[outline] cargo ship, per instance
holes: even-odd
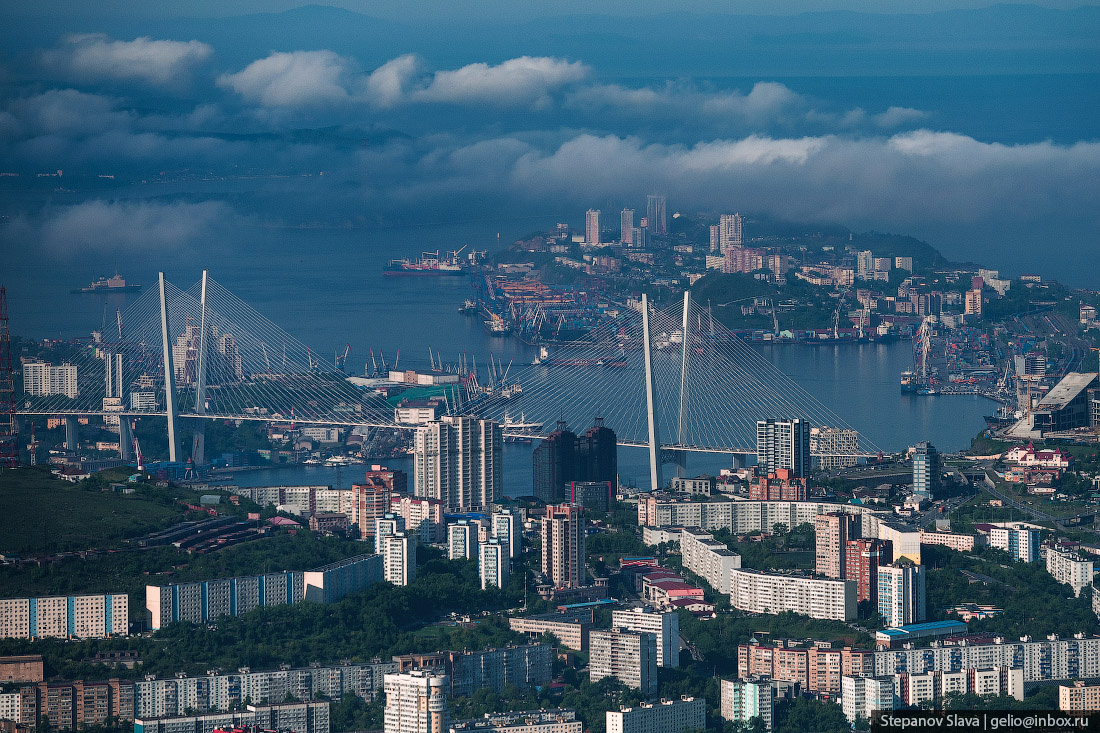
[[[89,293],[112,292],[136,292],[142,289],[142,285],[132,284],[127,284],[125,280],[116,273],[114,276],[108,278],[102,277],[85,287],[72,290],[71,293]]]
[[[384,268],[384,276],[450,276],[466,274],[467,269],[458,256],[464,248],[450,252],[445,256],[440,256],[440,251],[430,252],[422,252],[420,259],[414,261],[407,258],[391,260]]]

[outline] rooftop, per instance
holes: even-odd
[[[1097,375],[1093,373],[1070,372],[1045,395],[1038,404],[1038,408],[1045,408],[1060,409],[1066,406],[1097,379]]]

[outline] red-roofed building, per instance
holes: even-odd
[[[1015,463],[1020,466],[1060,469],[1068,468],[1072,459],[1070,455],[1057,448],[1052,449],[1036,450],[1030,442],[1027,446],[1017,446],[1008,451],[1004,456],[1004,460]]]
[[[808,487],[806,478],[795,477],[790,469],[777,469],[775,473],[757,477],[756,482],[750,485],[749,494],[749,500],[770,501],[808,501]]]
[[[659,609],[666,608],[672,600],[691,600],[704,601],[704,594],[703,590],[687,583],[677,576],[673,578],[661,577],[656,579],[648,575],[643,577],[642,588],[642,597]]]
[[[288,518],[279,516],[275,516],[267,520],[270,525],[281,528],[297,528],[301,527],[301,523]]]

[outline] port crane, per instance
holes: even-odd
[[[351,350],[350,343],[347,343],[344,351],[342,355],[337,352],[334,353],[334,366],[340,371],[344,370],[347,358]]]

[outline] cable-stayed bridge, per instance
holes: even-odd
[[[600,326],[578,341],[551,345],[533,363],[505,369],[500,365],[456,364],[460,382],[446,392],[446,413],[500,420],[507,436],[538,438],[553,430],[559,421],[580,427],[599,417],[616,432],[621,445],[649,447],[652,466],[692,451],[755,454],[757,420],[803,418],[809,425],[852,430],[846,422],[719,323],[687,294],[662,310],[643,300],[610,308]],[[262,315],[206,274],[185,291],[161,277],[158,287],[150,288],[92,342],[59,354],[65,364],[54,358],[51,389],[34,388],[25,368],[26,394],[17,401],[17,411],[23,415],[167,417],[171,460],[181,457],[176,434],[178,420],[235,419],[383,428],[409,428],[395,422],[394,406],[375,390],[355,385],[342,370]],[[849,455],[871,455],[881,451],[862,435]],[[204,458],[198,421],[192,454],[198,464]],[[129,420],[123,420],[120,441],[124,456],[129,448]]]

